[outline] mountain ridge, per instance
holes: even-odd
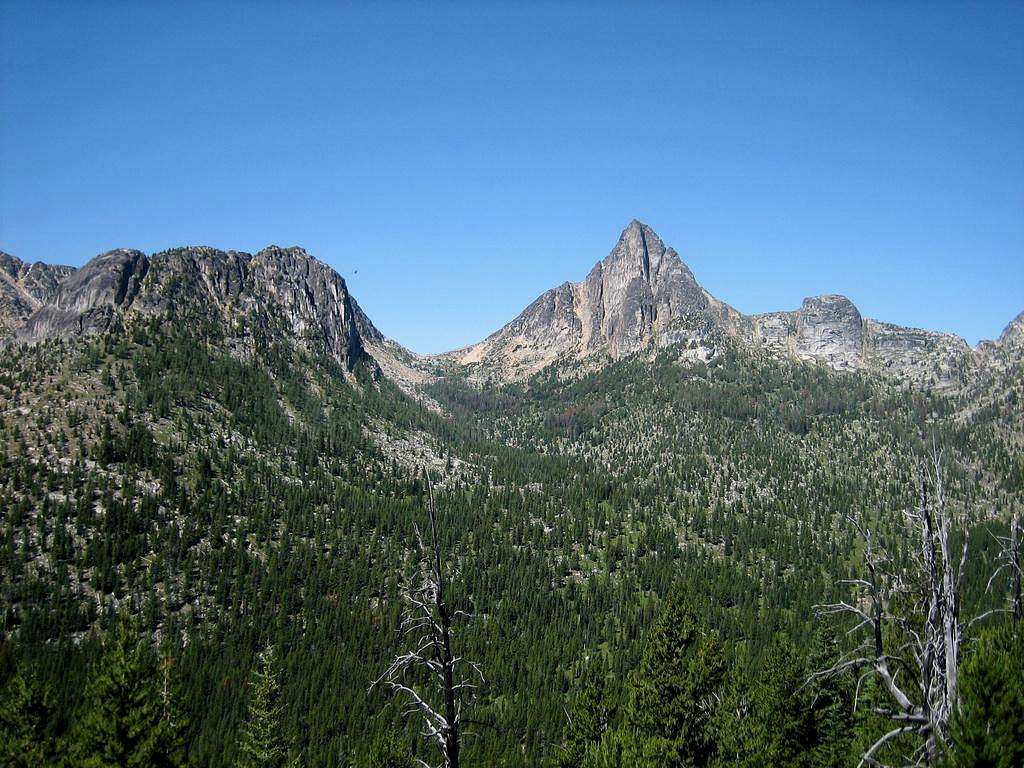
[[[92,259],[58,285],[49,302],[39,305],[13,332],[13,340],[27,342],[101,332],[126,319],[154,317],[185,322],[219,321],[234,341],[250,352],[258,337],[275,329],[290,335],[311,350],[322,350],[350,370],[363,354],[363,337],[374,343],[384,338],[354,301],[342,276],[298,247],[269,246],[254,254],[238,251],[225,251],[205,246],[192,246],[166,250],[149,256],[135,249],[114,249]]]
[[[660,348],[682,343],[713,353],[716,333],[772,354],[823,364],[835,370],[871,370],[922,383],[948,387],[967,368],[982,364],[984,346],[972,349],[964,339],[953,334],[906,327],[863,317],[850,299],[836,294],[808,297],[797,310],[745,315],[703,288],[675,250],[667,246],[649,226],[633,218],[612,250],[580,283],[567,282],[542,294],[514,319],[478,343],[437,356],[473,370],[478,377],[505,381],[525,379],[557,360],[571,359],[585,365],[596,352],[615,360],[649,346]],[[606,344],[593,344],[601,331]]]
[[[589,368],[651,348],[684,347],[689,357],[708,361],[724,343],[737,344],[772,355],[822,364],[834,370],[867,370],[926,385],[950,387],[966,372],[1024,348],[1024,311],[1009,323],[998,340],[972,347],[954,334],[900,326],[864,317],[849,298],[835,294],[807,297],[798,309],[746,315],[704,289],[682,258],[648,225],[633,218],[612,249],[580,282],[565,282],[541,294],[516,317],[478,343],[436,355],[419,356],[383,335],[352,297],[342,276],[300,247],[267,246],[254,254],[196,245],[169,249],[149,256],[135,249],[117,249],[98,255],[79,268],[26,263],[0,251],[0,335],[21,342],[104,331],[125,318],[141,316],[222,321],[245,349],[269,322],[312,349],[323,349],[350,371],[358,359],[370,357],[409,394],[454,366],[474,379],[501,382],[522,381],[556,362],[570,361]]]

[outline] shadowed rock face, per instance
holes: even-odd
[[[148,257],[138,251],[119,250],[99,255],[61,283],[52,300],[36,309],[14,335],[17,340],[28,341],[100,332],[109,329],[115,321],[128,322],[137,317],[156,317],[180,324],[215,322],[242,352],[252,351],[259,338],[289,337],[312,351],[325,352],[350,369],[363,353],[360,330],[374,339],[381,337],[351,297],[341,276],[299,248],[270,247],[254,254],[201,247],[177,248]]]
[[[20,325],[39,307],[53,300],[57,292],[60,282],[74,272],[74,268],[58,265],[50,265],[39,262],[28,264],[15,257],[0,251],[0,335],[8,332],[15,327]]]

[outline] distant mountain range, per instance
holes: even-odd
[[[676,252],[647,225],[633,219],[610,252],[580,283],[565,283],[542,294],[516,318],[476,345],[440,355],[421,358],[384,337],[362,311],[339,274],[300,248],[269,247],[253,254],[202,247],[176,248],[150,256],[126,248],[99,255],[80,268],[39,263],[29,264],[0,251],[0,330],[9,340],[30,341],[102,332],[138,317],[181,322],[217,321],[243,353],[260,334],[281,333],[313,350],[324,350],[349,370],[362,355],[373,357],[387,375],[407,385],[432,379],[438,371],[455,364],[475,379],[496,382],[523,380],[556,362],[574,361],[589,369],[645,350],[677,347],[690,359],[709,360],[726,343],[775,356],[820,363],[832,369],[873,371],[924,386],[947,387],[1024,350],[1024,312],[1016,317],[997,340],[973,348],[956,335],[895,325],[863,317],[849,298],[837,295],[809,297],[798,310],[747,316],[706,291]]]

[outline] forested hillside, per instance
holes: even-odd
[[[849,519],[869,520],[900,561],[914,558],[900,511],[915,504],[915,466],[933,442],[946,447],[947,494],[972,536],[965,590],[971,610],[997,605],[1005,592],[985,590],[1009,516],[1021,506],[1020,399],[990,394],[1017,392],[1013,370],[970,393],[930,394],[868,375],[776,360],[727,343],[709,363],[672,350],[634,355],[582,375],[555,365],[523,383],[481,387],[450,368],[424,391],[441,408],[427,408],[398,389],[367,356],[348,371],[329,355],[268,336],[240,356],[216,325],[173,326],[150,317],[83,337],[7,346],[0,388],[3,644],[0,649],[5,724],[33,722],[26,738],[45,745],[43,761],[84,764],[115,686],[102,681],[114,668],[153,682],[153,722],[173,722],[174,759],[196,766],[242,765],[254,696],[272,682],[278,752],[311,767],[401,763],[407,750],[435,759],[397,703],[371,684],[400,649],[401,590],[413,566],[414,524],[423,525],[427,472],[434,483],[444,548],[457,568],[453,600],[474,614],[457,636],[460,652],[480,663],[485,679],[462,761],[468,766],[615,765],[648,764],[852,765],[880,724],[854,707],[849,676],[803,684],[813,669],[844,649],[843,627],[814,619],[812,605],[842,598],[847,588],[835,582],[858,571],[863,544]],[[707,715],[689,722],[696,701]],[[273,648],[273,670],[259,659]]]

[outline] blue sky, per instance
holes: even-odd
[[[300,245],[342,272],[363,308],[384,332],[419,352],[441,351],[478,340],[510,319],[543,290],[585,275],[634,216],[647,222],[681,254],[707,289],[745,312],[796,308],[804,295],[846,293],[869,317],[963,334],[971,342],[996,335],[1024,306],[1024,3],[538,3],[20,3],[0,0],[0,248],[23,258],[76,264],[112,247],[136,247],[149,252],[187,243],[253,251],[269,244]]]

